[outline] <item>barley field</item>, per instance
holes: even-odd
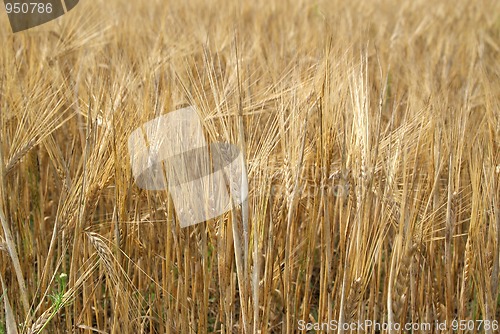
[[[379,0],[129,1],[81,0],[77,6],[59,19],[13,34],[2,4],[0,16],[0,333],[462,333],[498,333],[500,313],[500,2],[495,0],[413,1]],[[181,227],[169,190],[141,190],[133,176],[128,141],[131,133],[149,120],[192,105],[200,116],[207,141],[232,143],[242,151],[248,183],[248,199],[222,215],[188,227]],[[380,325],[359,327],[371,321]]]

